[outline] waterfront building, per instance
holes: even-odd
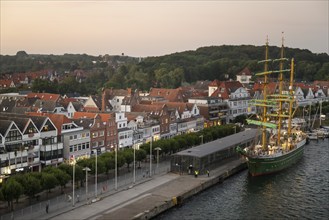
[[[255,141],[255,136],[259,135],[257,129],[245,129],[247,130],[219,139],[188,149],[178,152],[171,156],[171,171],[176,173],[187,174],[194,174],[194,171],[199,171],[200,174],[205,174],[206,170],[210,170],[215,168],[229,160],[240,157],[235,148],[238,146],[244,147],[249,146],[251,142]]]
[[[188,101],[189,103],[193,103],[197,105],[199,109],[200,115],[204,116],[204,126],[205,128],[218,125],[225,124],[228,122],[227,115],[227,111],[228,107],[226,102],[223,102],[222,98],[216,97],[195,97],[193,98],[189,98]]]
[[[257,110],[253,107],[248,106],[250,101],[251,101],[251,97],[249,92],[247,90],[240,82],[236,81],[225,81],[223,82],[215,81],[210,85],[209,86],[209,93],[211,97],[219,97],[223,99],[223,101],[227,103],[228,107],[228,112],[227,116],[229,120],[233,120],[236,117],[240,115],[254,114]],[[212,91],[216,88],[217,88],[213,93]]]

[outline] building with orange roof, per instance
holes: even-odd
[[[9,79],[0,79],[0,89],[2,89],[15,88],[16,86],[13,80]]]
[[[151,88],[149,94],[150,97],[162,97],[166,100],[172,102],[184,102],[184,98],[182,89],[181,88],[173,89],[155,88]]]

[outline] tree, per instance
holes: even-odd
[[[48,190],[47,195],[48,197],[48,193],[52,191],[50,190],[54,188],[58,185],[59,185],[58,181],[54,175],[55,174],[43,172],[42,175],[41,183],[43,188],[47,190]]]
[[[61,191],[62,193],[65,191],[63,191],[67,183],[69,182],[70,178],[69,174],[68,174],[64,171],[60,169],[56,168],[52,170],[51,174],[54,175],[57,180],[58,183],[61,187]]]
[[[25,193],[26,195],[30,197],[30,201],[37,193],[41,192],[42,189],[40,179],[37,178],[32,175],[31,174],[33,173],[28,173],[26,176],[26,185],[24,185]]]
[[[124,150],[124,157],[127,164],[128,172],[130,172],[130,171],[129,167],[132,162],[133,162],[134,158],[133,149],[129,148],[131,149],[128,149]]]
[[[4,185],[1,190],[5,201],[7,201],[11,211],[13,211],[14,210],[13,205],[13,200],[16,199],[17,204],[18,202],[19,197],[23,194],[24,190],[21,184],[15,180],[11,178],[9,178],[7,182]]]
[[[138,149],[140,150],[136,150],[136,161],[138,161],[139,163],[138,169],[139,168],[141,167],[141,161],[146,159],[147,154],[145,150],[143,149]]]

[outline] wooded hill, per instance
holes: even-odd
[[[232,46],[224,45],[222,46],[212,46],[199,48],[194,51],[187,51],[156,57],[148,57],[140,59],[122,55],[120,56],[112,56],[108,55],[100,56],[92,56],[84,54],[80,55],[73,54],[55,55],[29,55],[23,51],[18,52],[15,56],[6,56],[0,55],[0,74],[9,73],[36,71],[46,69],[56,70],[57,73],[64,74],[74,71],[76,69],[82,69],[89,73],[90,78],[86,80],[89,84],[93,82],[94,92],[99,91],[101,87],[125,88],[130,87],[134,87],[143,90],[147,90],[151,87],[175,88],[185,84],[196,82],[198,80],[212,80],[217,79],[222,80],[229,79],[235,79],[235,75],[244,68],[248,67],[254,74],[263,70],[263,65],[258,63],[259,60],[263,60],[265,56],[265,46],[254,46],[250,45]],[[306,81],[311,82],[315,80],[329,80],[329,57],[327,53],[316,54],[304,49],[285,48],[285,57],[295,59],[296,81]],[[275,46],[269,46],[269,59],[277,59],[280,57],[280,48]],[[273,63],[269,68],[278,69],[278,63]],[[289,62],[285,65],[289,69]]]

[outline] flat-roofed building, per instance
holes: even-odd
[[[219,139],[188,149],[184,150],[172,155],[171,160],[171,172],[186,174],[193,174],[195,170],[198,170],[200,174],[205,174],[206,170],[210,170],[215,168],[227,161],[231,160],[240,156],[235,150],[236,146],[240,146],[243,148],[255,142],[258,137],[261,133],[258,129],[245,129],[247,130]]]

